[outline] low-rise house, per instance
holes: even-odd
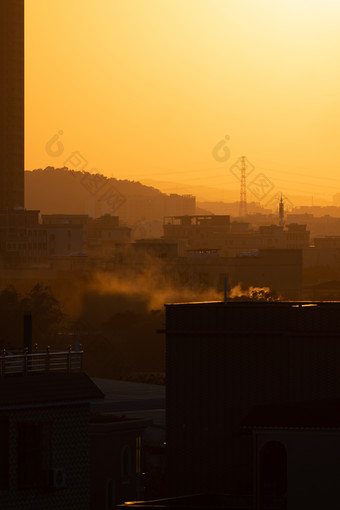
[[[90,508],[90,466],[89,441],[90,402],[102,398],[103,394],[87,375],[81,371],[82,352],[69,350],[64,352],[36,351],[29,354],[27,350],[23,353],[8,353],[3,350],[0,359],[0,507],[7,510],[37,510],[42,509],[85,510]]]

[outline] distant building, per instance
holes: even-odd
[[[24,207],[24,0],[2,0],[0,4],[0,128],[1,135],[0,140],[0,212],[9,211]]]
[[[156,190],[150,191],[150,189],[147,195],[142,194],[138,195],[129,195],[119,209],[120,217],[125,221],[131,224],[141,221],[150,221],[161,220],[164,216],[171,215],[183,215],[187,214],[191,215],[196,213],[196,196],[188,195],[169,194],[171,195],[162,194]],[[103,206],[102,211],[102,215],[106,212]]]
[[[293,249],[309,247],[310,242],[310,233],[307,229],[305,224],[290,223],[286,225],[286,230],[284,230],[285,237],[286,241],[286,246],[288,249],[295,248]]]
[[[230,232],[230,216],[226,215],[196,215],[194,216],[186,215],[184,216],[176,216],[164,217],[163,230],[164,228],[164,238],[168,240],[176,240],[179,244],[179,254],[184,253],[185,249],[214,248],[219,248],[224,241],[228,232]]]
[[[0,212],[0,257],[5,268],[23,268],[35,265],[46,263],[48,254],[48,245],[47,230],[39,222],[39,211],[19,209],[5,212]]]
[[[308,285],[304,286],[303,293],[303,298],[308,300],[331,301],[340,301],[340,280],[332,280],[312,285]]]
[[[186,252],[186,257],[181,257],[175,260],[171,275],[173,281],[190,289],[215,289],[219,292],[223,292],[225,276],[228,283],[228,291],[237,286],[245,290],[251,287],[267,288],[282,298],[289,299],[300,299],[302,295],[302,278],[303,274],[302,257],[302,250],[276,249],[265,249],[261,250],[245,250],[235,257],[220,257],[215,250],[194,250]]]
[[[47,232],[48,244],[48,254],[49,258],[59,256],[67,256],[73,254],[87,253],[88,223],[89,219],[87,215],[59,214],[42,214],[42,223]]]
[[[310,234],[305,225],[289,224],[285,227],[276,225],[259,226],[258,230],[249,229],[249,222],[230,222],[230,217],[223,215],[205,215],[197,216],[164,217],[164,239],[178,240],[179,252],[182,256],[187,250],[200,249],[217,249],[222,257],[235,256],[249,249],[296,249],[308,247],[310,243]]]
[[[166,305],[167,434],[168,480],[169,494],[182,495],[198,493],[235,493],[252,494],[253,464],[251,437],[241,433],[241,426],[254,405],[266,405],[338,398],[340,387],[338,372],[340,361],[340,342],[338,333],[340,326],[340,303],[262,302],[214,302]]]
[[[340,235],[340,207],[334,207],[332,212],[331,210],[327,215],[323,210],[323,215],[314,215],[310,213],[301,213],[287,214],[287,221],[302,224],[306,224],[308,229],[311,233],[311,237],[330,236],[336,236]]]
[[[52,226],[59,225],[80,225],[86,227],[88,223],[89,217],[83,214],[42,214],[42,224]],[[87,230],[85,227],[85,233]]]
[[[150,240],[146,239],[130,244],[117,245],[114,261],[114,269],[120,277],[130,277],[149,274],[153,281],[161,285],[170,284],[175,287],[193,291],[215,290],[219,292],[223,291],[225,277],[228,281],[228,289],[238,286],[242,289],[247,289],[251,287],[266,287],[279,296],[290,299],[300,299],[302,295],[302,250],[277,249],[245,250],[233,257],[221,257],[216,249],[206,249],[186,250],[185,256],[179,256],[179,249],[176,241],[169,239],[160,239]]]
[[[89,256],[105,257],[114,255],[117,243],[129,243],[131,238],[131,228],[119,225],[119,217],[117,216],[105,215],[98,218],[90,218],[88,225],[88,252]]]
[[[192,195],[185,195],[171,194],[166,197],[165,204],[165,209],[164,216],[171,215],[177,216],[188,215],[194,215],[196,212],[196,197]]]
[[[321,237],[317,237],[313,239],[312,246],[304,249],[303,253],[304,265],[305,268],[311,268],[316,272],[318,268],[324,268],[329,274],[324,274],[322,278],[331,279],[340,278],[340,236],[325,236]],[[319,284],[321,280],[317,280]]]

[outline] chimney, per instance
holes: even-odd
[[[28,314],[24,316],[24,349],[28,349],[28,353],[32,353],[32,315]]]

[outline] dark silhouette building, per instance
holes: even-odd
[[[144,493],[143,458],[143,442],[142,438],[145,429],[153,420],[141,419],[130,419],[125,416],[121,416],[110,413],[93,413],[91,420],[90,456],[91,470],[91,509],[95,510],[106,509],[114,509],[117,503],[135,499],[140,499]]]
[[[241,434],[241,425],[253,406],[338,398],[340,387],[339,369],[340,363],[340,303],[264,302],[210,302],[166,305],[166,364],[167,375],[166,390],[168,480],[170,495],[182,495],[198,493],[221,493],[230,492],[248,494],[252,493],[252,477],[253,465],[251,435]]]
[[[90,402],[101,399],[104,395],[82,370],[82,351],[39,351],[35,349],[31,353],[31,332],[24,351],[1,351],[0,359],[0,509],[47,509],[82,510],[90,507]]]
[[[339,399],[313,402],[299,402],[292,404],[283,404],[255,406],[246,418],[242,427],[244,432],[252,435],[253,441],[254,476],[254,497],[253,502],[255,510],[275,510],[308,508],[313,509],[327,508],[329,510],[338,510],[340,502],[340,494],[338,488],[338,482],[340,475],[340,415]]]
[[[0,94],[1,107],[0,112],[0,130],[1,134],[0,141],[0,212],[24,207],[24,0],[1,0],[0,5]]]

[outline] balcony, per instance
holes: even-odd
[[[35,344],[32,354],[27,349],[23,351],[8,351],[4,350],[0,351],[0,377],[16,375],[27,375],[29,374],[57,372],[62,373],[73,373],[82,371],[82,365],[83,351],[81,347],[77,350],[72,350],[70,345],[66,351],[51,351],[49,347],[43,351],[38,349]]]

